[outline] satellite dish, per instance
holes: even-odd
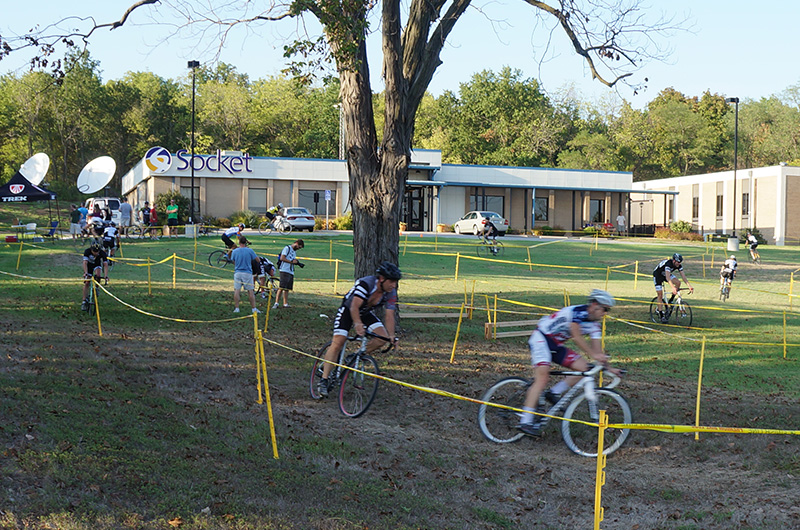
[[[50,160],[47,154],[43,153],[37,153],[29,158],[20,168],[20,173],[34,185],[39,185],[44,178],[49,168]]]
[[[102,189],[111,181],[116,169],[116,164],[113,158],[109,156],[102,156],[91,161],[83,168],[78,177],[76,183],[79,191],[84,194],[92,194]]]

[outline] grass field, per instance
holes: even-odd
[[[257,404],[252,318],[232,319],[232,271],[207,267],[207,254],[220,246],[217,238],[190,240],[139,241],[122,246],[124,260],[113,268],[108,290],[128,306],[100,293],[101,337],[95,317],[80,312],[80,248],[67,241],[29,245],[0,244],[0,267],[1,275],[0,439],[3,444],[0,528],[234,528],[239,529],[586,528],[592,524],[595,462],[569,454],[554,428],[543,439],[499,447],[484,440],[477,428],[475,404],[385,384],[371,410],[357,421],[341,417],[333,400],[312,403],[307,393],[310,354],[330,338],[330,316],[353,281],[351,237],[302,234],[305,244],[290,309],[269,312],[267,365],[280,459],[273,459],[266,405]],[[718,301],[718,271],[725,249],[628,240],[607,242],[505,239],[504,261],[477,261],[474,238],[423,236],[401,240],[401,350],[378,358],[384,375],[476,399],[498,378],[531,372],[525,337],[485,340],[483,329],[498,296],[498,321],[537,319],[547,308],[582,302],[591,288],[608,288],[620,301],[606,322],[606,348],[629,373],[619,389],[630,401],[636,422],[684,425],[694,424],[701,342],[705,338],[701,425],[797,430],[800,407],[800,318],[796,302],[790,309],[790,276],[800,262],[798,248],[763,247],[761,267],[747,265],[742,249],[740,271],[728,302]],[[608,460],[604,528],[787,528],[800,524],[797,504],[800,457],[796,435],[686,435],[635,430],[626,446]],[[686,298],[695,310],[692,329],[651,324],[646,313],[654,292],[649,274],[656,262],[678,250],[686,256],[685,271],[697,292]],[[414,312],[457,311],[466,298],[477,307],[461,326],[454,363],[450,363],[457,320],[404,318]],[[255,236],[252,248],[273,259],[291,239]],[[341,260],[337,281],[330,257]],[[635,284],[633,273],[638,260],[640,276]]]

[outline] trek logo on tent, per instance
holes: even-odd
[[[15,195],[20,193],[24,190],[25,186],[24,184],[13,184],[9,186],[9,190]]]
[[[168,150],[162,147],[157,146],[149,149],[145,156],[145,163],[151,173],[159,174],[165,172],[170,168],[172,156]]]
[[[22,195],[24,196],[8,196],[0,197],[2,200],[2,202],[27,202],[27,196]]]

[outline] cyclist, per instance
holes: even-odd
[[[403,277],[400,269],[392,263],[385,261],[376,269],[376,274],[360,278],[344,297],[335,317],[332,343],[325,354],[325,360],[335,362],[346,341],[350,329],[354,326],[357,336],[364,336],[365,330],[389,338],[396,346],[395,327],[395,317],[398,281]],[[323,375],[318,386],[318,391],[321,396],[327,396],[329,391],[329,374],[333,368],[331,364],[323,363]],[[385,305],[386,327],[372,310]],[[374,338],[368,345],[367,352],[374,351],[384,343],[381,339]]]
[[[490,245],[490,249],[492,253],[496,255],[498,251],[496,245],[496,238],[500,232],[495,225],[491,221],[489,217],[485,217],[483,220],[483,233],[478,237],[482,237],[486,244]],[[489,241],[490,236],[492,238],[492,242]]]
[[[104,249],[108,249],[106,252],[109,257],[114,258],[115,250],[119,247],[120,241],[119,233],[114,222],[110,222],[103,231],[103,236],[102,245]],[[113,268],[113,259],[110,264]]]
[[[730,287],[734,278],[737,267],[737,263],[735,255],[731,255],[724,263],[720,271],[720,287],[722,288],[725,283]]]
[[[266,285],[266,276],[274,277],[276,272],[275,266],[269,259],[264,256],[262,256],[253,261],[253,269],[254,283],[258,282],[262,290],[261,295],[262,298],[267,298],[265,287]]]
[[[528,341],[534,370],[534,381],[527,392],[519,427],[523,433],[533,436],[540,436],[540,416],[535,415],[540,396],[544,393],[545,399],[553,403],[557,402],[563,393],[580,380],[580,376],[572,376],[560,381],[549,391],[544,391],[549,380],[550,366],[552,362],[576,371],[588,370],[588,363],[580,354],[563,345],[570,338],[585,355],[606,366],[610,357],[602,350],[601,343],[602,332],[600,322],[615,304],[615,299],[606,291],[595,289],[590,293],[586,304],[566,307],[547,317],[543,317]],[[584,335],[589,335],[589,340],[584,339]],[[613,373],[620,374],[615,368]]]
[[[683,259],[681,254],[675,253],[672,257],[661,261],[656,267],[653,272],[654,283],[658,301],[657,309],[662,322],[668,321],[663,309],[663,283],[668,281],[671,286],[672,296],[669,301],[671,304],[677,294],[681,284],[674,274],[677,270],[691,293],[693,293],[693,288],[684,274],[682,265]]]
[[[95,242],[84,252],[83,261],[84,282],[83,289],[83,299],[81,307],[82,311],[87,311],[89,302],[88,297],[91,280],[93,276],[99,282],[102,274],[105,279],[108,280],[108,257],[105,251],[103,251],[99,243]]]
[[[752,260],[754,261],[756,260],[757,248],[759,244],[758,240],[753,234],[748,231],[746,237],[747,243],[749,246],[749,252]]]
[[[237,225],[231,227],[227,229],[222,233],[221,238],[225,245],[228,251],[228,256],[230,257],[231,252],[236,246],[236,242],[235,244],[232,238],[234,235],[237,239],[243,235],[242,233],[245,227],[244,223],[240,223]]]
[[[279,203],[266,211],[265,215],[272,224],[276,217],[282,215],[283,207],[284,207],[282,203]]]

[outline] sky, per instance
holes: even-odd
[[[647,77],[647,88],[636,93],[621,85],[615,93],[641,109],[664,88],[672,87],[688,96],[701,96],[706,90],[728,97],[756,100],[778,94],[790,86],[800,84],[800,72],[795,47],[796,22],[800,7],[796,0],[773,0],[762,5],[748,0],[650,0],[646,13],[652,17],[662,14],[684,20],[684,29],[658,41],[670,52],[667,60],[644,63],[634,77],[638,82]],[[505,66],[520,70],[525,78],[536,78],[548,93],[556,93],[568,87],[584,101],[598,101],[615,92],[591,79],[591,74],[558,29],[552,33],[532,16],[533,8],[520,0],[483,0],[461,18],[441,54],[442,62],[428,90],[437,97],[447,90],[457,92],[461,83],[468,82],[474,74],[485,69],[497,72]],[[217,41],[214,35],[169,34],[175,22],[164,10],[145,17],[144,11],[136,11],[124,26],[113,31],[99,30],[92,38],[89,49],[93,58],[99,61],[103,80],[121,79],[127,71],[149,71],[165,78],[177,79],[187,74],[187,61],[196,59],[205,64],[213,64]],[[251,80],[277,75],[285,65],[281,46],[296,33],[297,21],[264,24],[233,32],[219,59],[249,75]],[[0,22],[0,33],[4,38],[30,30],[35,25],[45,26],[67,16],[93,17],[99,22],[117,21],[134,0],[107,0],[100,2],[85,0],[39,0],[17,3],[13,10],[6,10]],[[381,91],[379,37],[371,38],[370,63],[373,90]],[[0,61],[0,72],[24,73],[29,56],[16,53]],[[544,46],[552,34],[550,48]]]

